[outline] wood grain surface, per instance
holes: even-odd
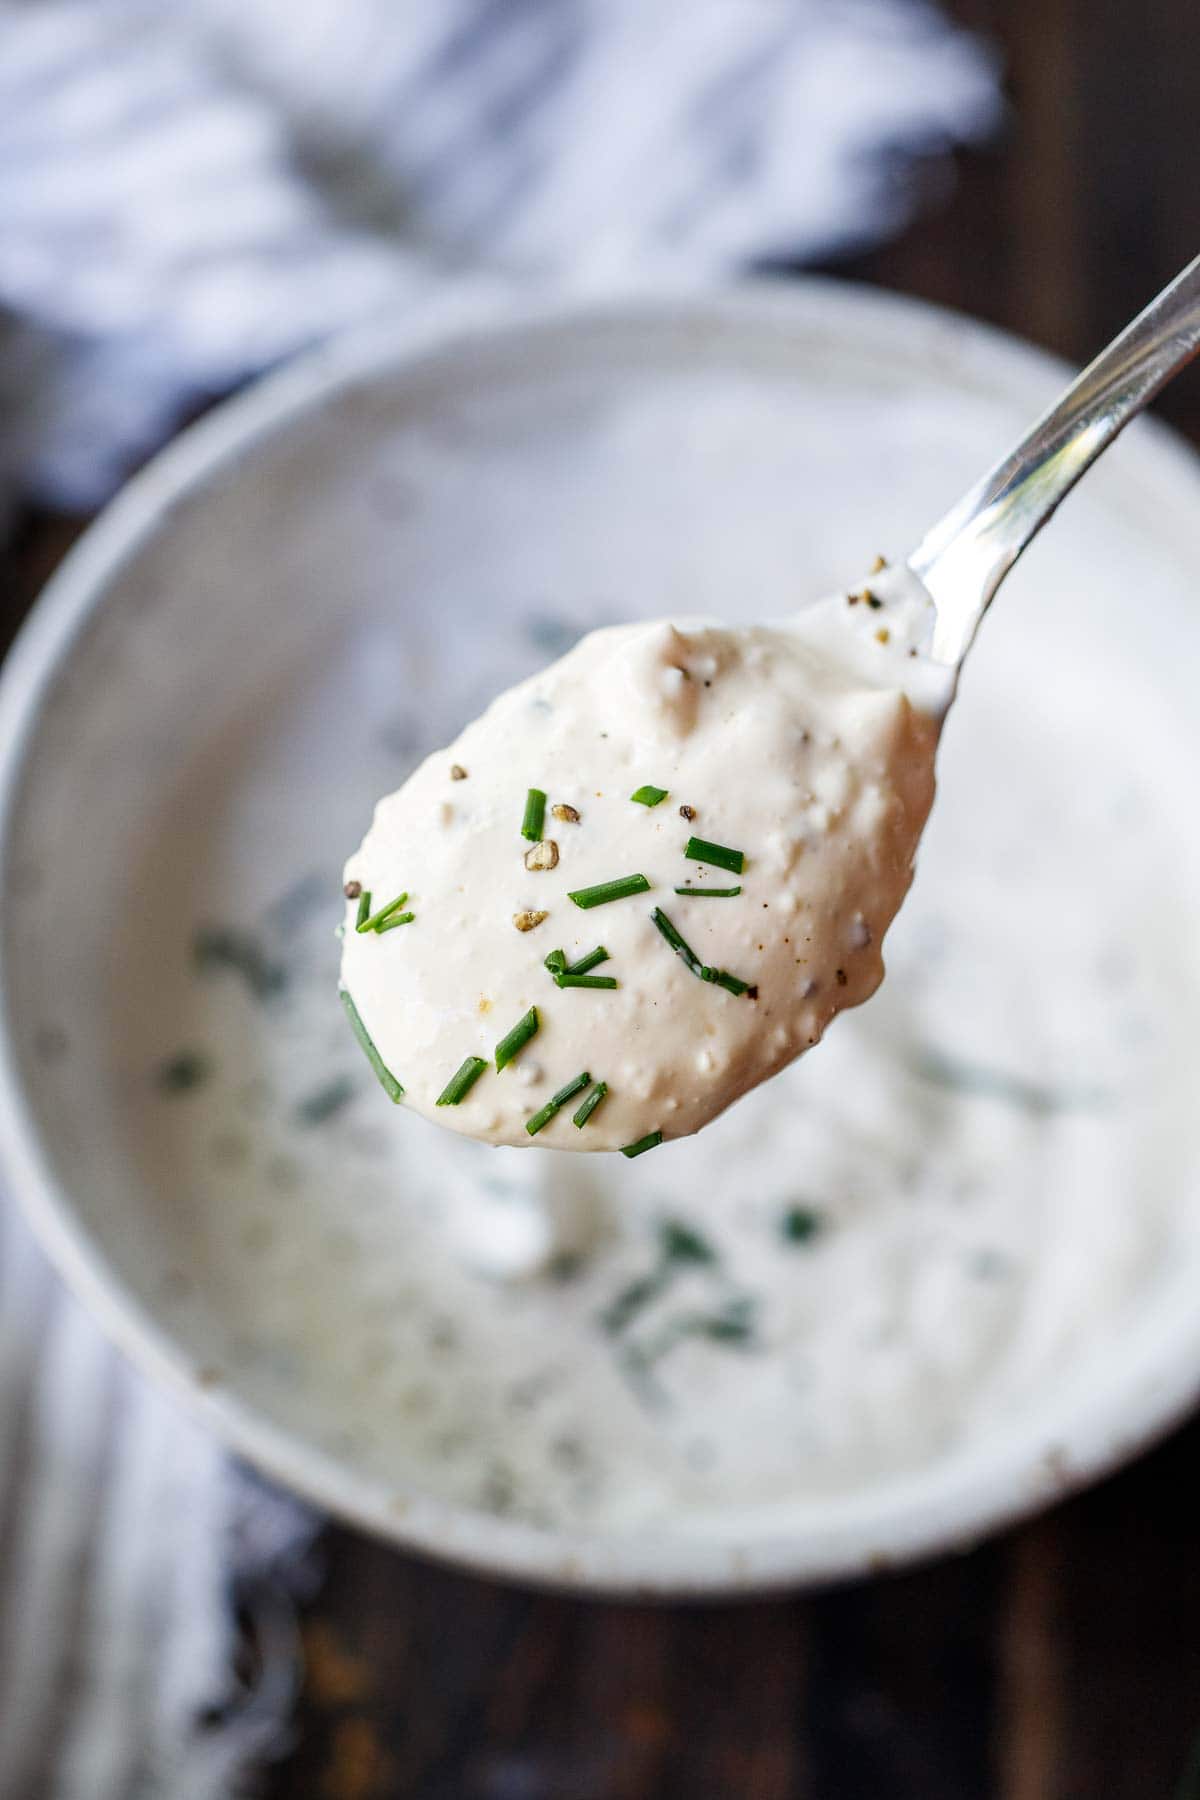
[[[334,1526],[323,1535],[324,1578],[301,1619],[307,1667],[291,1751],[262,1780],[266,1800],[652,1800],[1149,1800],[1200,1799],[1200,1423],[1191,1423],[1125,1473],[970,1552],[909,1572],[804,1597],[724,1606],[668,1607],[582,1602],[533,1594],[433,1567]],[[1011,117],[1000,143],[960,161],[957,188],[894,245],[836,267],[836,272],[929,298],[1005,326],[1077,361],[1085,359],[1200,247],[1200,4],[1193,0],[965,0],[953,10],[999,42],[1007,62]],[[28,516],[0,566],[0,622],[7,637],[78,525]],[[1170,389],[1159,410],[1200,443],[1200,370]]]

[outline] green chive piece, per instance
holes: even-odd
[[[541,1109],[526,1122],[526,1130],[529,1135],[536,1135],[570,1099],[591,1083],[591,1074],[585,1071],[576,1076],[555,1094]]]
[[[202,1051],[183,1050],[167,1060],[159,1066],[155,1076],[156,1084],[163,1092],[173,1094],[183,1093],[203,1084],[212,1074],[212,1059]]]
[[[415,913],[410,911],[387,918],[384,922],[375,927],[375,935],[381,935],[397,927],[412,922],[415,918]]]
[[[691,1226],[679,1219],[667,1218],[662,1221],[659,1232],[661,1254],[665,1262],[709,1265],[718,1262],[717,1254],[710,1242]]]
[[[631,802],[638,803],[650,808],[656,806],[667,797],[668,791],[653,785],[642,785],[630,797]]]
[[[405,1091],[402,1085],[385,1065],[348,991],[341,988],[339,995],[355,1035],[379,1081],[394,1103],[399,1103]]]
[[[568,964],[564,952],[560,950],[553,951],[544,960],[544,964],[560,986],[608,985],[614,987],[618,984],[614,979],[606,982],[586,982],[567,978],[584,977],[593,969],[609,959],[609,953],[605,947],[599,946],[573,964]]]
[[[684,852],[686,858],[726,869],[737,874],[743,873],[745,858],[743,852],[693,836],[688,839]]]
[[[787,1209],[780,1220],[780,1233],[786,1243],[801,1244],[811,1241],[820,1231],[822,1222],[819,1214],[811,1208],[798,1204]]]
[[[742,892],[741,886],[722,889],[687,886],[674,888],[674,892],[678,895],[688,897],[715,898],[738,897]]]
[[[578,906],[586,910],[613,901],[648,891],[651,885],[643,874],[638,873],[599,884],[589,888],[569,892],[568,897]]]
[[[655,1130],[630,1145],[621,1148],[620,1152],[624,1157],[632,1159],[661,1144],[663,1140],[661,1130]]]
[[[576,1127],[582,1129],[608,1092],[607,1083],[601,1080],[586,1097],[573,1116],[573,1122]]]
[[[597,990],[615,990],[619,984],[616,978],[590,975],[586,974],[580,975],[570,971],[554,975],[555,983],[560,989],[579,988]]]
[[[479,1077],[487,1067],[487,1061],[477,1056],[468,1056],[448,1082],[435,1102],[436,1106],[459,1105]]]
[[[757,997],[757,986],[745,982],[728,972],[706,966],[702,972],[702,979],[719,986],[736,996],[749,995],[752,999]]]
[[[564,969],[556,972],[569,974],[573,976],[585,975],[593,969],[609,959],[609,953],[605,947],[597,946],[594,950]]]
[[[495,1049],[495,1065],[498,1072],[510,1064],[539,1029],[539,1019],[537,1007],[532,1005],[529,1010],[497,1045]]]
[[[356,929],[360,932],[364,930],[370,912],[371,902],[371,894],[369,890],[363,889],[359,897],[356,918]]]
[[[299,1123],[308,1126],[320,1125],[331,1119],[353,1099],[357,1090],[354,1082],[343,1075],[299,1102],[295,1109],[295,1116]]]
[[[408,899],[408,892],[404,891],[372,914],[368,913],[356,926],[356,930],[361,933],[372,931],[378,931],[384,922],[399,910]],[[364,896],[369,906],[370,898],[369,893]],[[362,901],[360,897],[360,913],[362,910]]]
[[[738,996],[747,994],[752,998],[757,998],[757,987],[742,981],[728,972],[703,963],[663,912],[657,906],[651,914],[652,921],[671,947],[692,973],[705,982],[717,985]]]
[[[674,951],[681,959],[692,973],[701,979],[705,979],[705,966],[660,908],[655,907],[651,915],[652,921]]]
[[[534,843],[541,841],[543,834],[546,800],[547,796],[544,792],[535,788],[528,789],[521,831],[521,836]]]

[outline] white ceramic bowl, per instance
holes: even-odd
[[[506,682],[593,618],[719,607],[727,593],[762,613],[852,576],[878,547],[898,554],[1055,392],[1066,372],[1043,356],[981,327],[887,296],[812,281],[705,297],[644,297],[518,313],[483,308],[338,342],[259,385],[187,433],[131,484],[65,561],[20,638],[0,684],[0,881],[3,893],[0,1112],[8,1171],[56,1264],[126,1352],[196,1407],[227,1442],[317,1502],[401,1543],[495,1572],[600,1591],[731,1592],[851,1574],[967,1542],[1111,1467],[1180,1417],[1200,1389],[1200,1254],[1187,1205],[1149,1227],[1121,1310],[1067,1346],[1027,1405],[828,1495],[776,1488],[685,1514],[666,1506],[523,1515],[455,1462],[469,1393],[489,1429],[498,1403],[485,1384],[505,1337],[459,1353],[453,1406],[433,1439],[419,1418],[442,1394],[412,1383],[472,1323],[470,1291],[443,1271],[439,1293],[425,1291],[429,1218],[398,1242],[388,1196],[369,1180],[387,1105],[365,1089],[326,1133],[295,1113],[323,1069],[343,1067],[346,1034],[332,997],[337,872],[379,792]],[[1200,564],[1200,485],[1192,455],[1161,428],[1139,425],[1104,463],[1011,580],[974,655],[1012,665],[1032,636],[1059,657],[1084,626],[1159,694],[1164,716],[1189,720],[1198,648],[1190,575]],[[274,950],[328,1015],[255,1001],[228,928],[267,919],[268,966],[249,965],[250,986],[270,990]],[[946,832],[973,800],[955,774],[973,734],[973,674],[947,749]],[[153,1071],[197,1043],[220,1059],[209,1088],[164,1094]],[[443,633],[465,646],[462,678],[433,687],[425,677]],[[1191,893],[1200,829],[1194,807],[1179,816],[1179,886]],[[620,1434],[604,1448],[618,1495],[633,1493]],[[1199,1194],[1189,1152],[1180,1150],[1162,1179]],[[206,928],[210,977],[197,980],[188,946]],[[557,1354],[553,1309],[537,1315],[551,1358]],[[1131,568],[1155,603],[1136,614]],[[998,764],[1003,735],[972,754]],[[1054,664],[1028,670],[1031,684],[1055,681]]]

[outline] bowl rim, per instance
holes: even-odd
[[[609,1537],[540,1529],[372,1481],[263,1415],[229,1383],[208,1387],[167,1326],[128,1291],[79,1217],[70,1193],[57,1179],[20,1072],[5,939],[0,933],[0,1164],[36,1236],[62,1278],[132,1364],[174,1394],[226,1445],[314,1504],[394,1544],[482,1573],[586,1594],[667,1599],[738,1597],[872,1573],[971,1544],[1107,1473],[1169,1431],[1200,1400],[1200,1324],[1192,1356],[1179,1355],[1147,1391],[1120,1395],[1057,1434],[1055,1444],[1015,1460],[1002,1454],[1004,1437],[933,1497],[921,1491],[928,1469],[906,1499],[903,1480],[888,1483],[900,1502],[886,1520],[855,1520],[852,1503],[832,1525],[805,1526],[746,1542],[645,1532]],[[69,551],[29,613],[0,671],[0,895],[11,884],[17,803],[48,695],[114,580],[183,499],[270,437],[373,374],[396,375],[449,348],[601,323],[735,326],[810,333],[836,315],[839,341],[856,329],[877,342],[887,338],[918,360],[952,344],[958,378],[976,367],[991,387],[1003,373],[1018,391],[1035,390],[1045,399],[1074,372],[1063,362],[1003,331],[922,301],[822,276],[746,281],[722,287],[656,284],[530,301],[481,282],[398,320],[375,321],[324,343],[260,379],[183,431],[128,482]],[[1167,426],[1143,419],[1135,427],[1140,455],[1164,484],[1200,493],[1200,457]]]

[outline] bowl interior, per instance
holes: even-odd
[[[619,1169],[614,1160],[486,1151],[391,1110],[359,1062],[334,997],[339,870],[378,797],[505,686],[599,623],[668,612],[775,615],[906,546],[1053,393],[1058,374],[1041,359],[956,321],[815,283],[792,293],[580,310],[410,348],[399,335],[331,355],[231,409],[144,476],[58,581],[7,680],[4,982],[17,1160],[36,1210],[72,1271],[127,1343],[188,1386],[241,1446],[320,1499],[396,1536],[491,1566],[600,1584],[698,1588],[826,1574],[968,1534],[1112,1459],[1187,1403],[1200,1379],[1200,1209],[1191,1081],[1200,831],[1189,788],[1197,753],[1199,487],[1187,456],[1154,430],[1131,431],[1028,555],[984,628],[943,746],[940,796],[879,998],[837,1024],[822,1049],[696,1139]],[[719,1267],[676,1293],[691,1317],[720,1284],[755,1300],[754,1343],[674,1342],[648,1388],[633,1367],[664,1315],[613,1328],[613,1304],[656,1266],[656,1234],[683,1196]],[[789,1244],[779,1222],[799,1205],[820,1221],[812,1240]],[[568,1238],[547,1250],[545,1218],[558,1210]]]

